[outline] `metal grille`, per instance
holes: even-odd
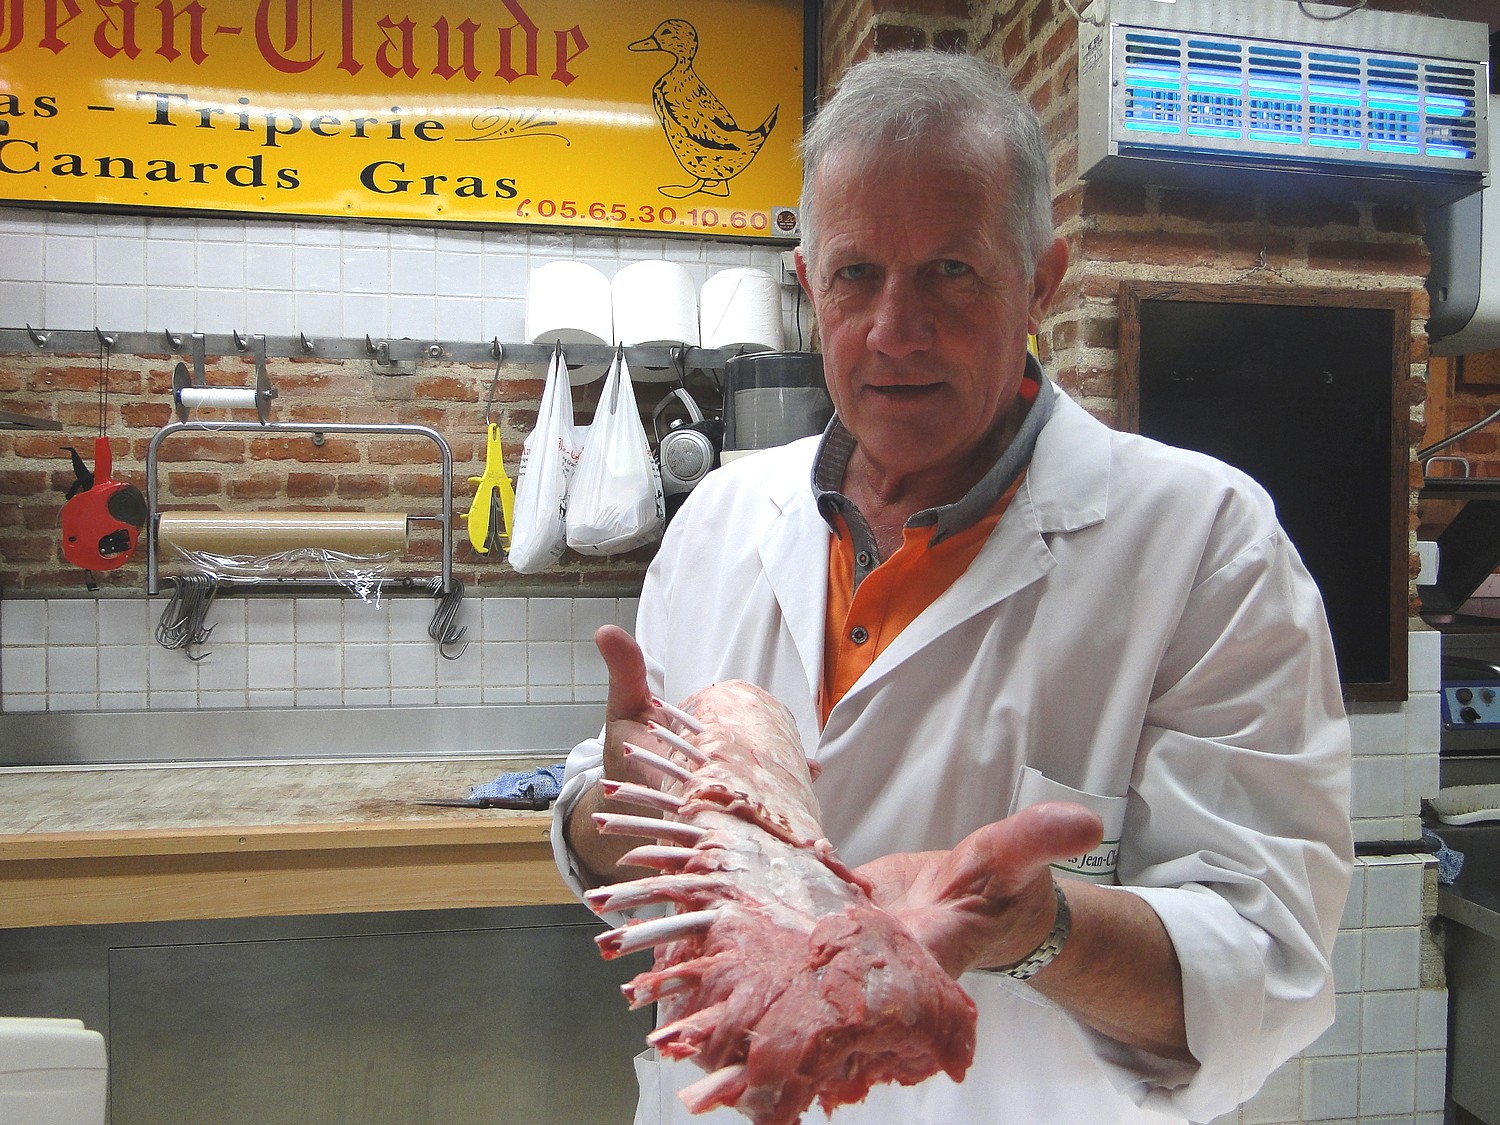
[[[1481,66],[1349,49],[1325,48],[1157,30],[1127,30],[1123,37],[1123,79],[1116,88],[1116,112],[1123,142],[1197,149],[1263,151],[1325,159],[1376,159],[1382,163],[1423,167],[1454,167],[1481,160],[1480,115],[1486,81]]]

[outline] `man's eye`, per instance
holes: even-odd
[[[938,272],[945,277],[961,277],[970,273],[971,269],[968,263],[956,260],[940,260],[937,266]]]
[[[869,277],[871,273],[871,268],[868,264],[856,263],[842,267],[836,271],[835,276],[843,280],[856,281],[863,280]]]

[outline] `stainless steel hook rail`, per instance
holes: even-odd
[[[155,433],[148,446],[146,463],[148,518],[147,572],[146,576],[147,594],[153,596],[160,592],[157,523],[159,514],[157,470],[159,447],[166,438],[184,431],[271,433],[366,434],[422,436],[437,444],[441,458],[441,592],[448,595],[453,589],[453,533],[452,452],[446,440],[432,427],[412,423],[362,424],[347,423],[221,422],[207,423],[187,421],[167,424]],[[283,577],[267,581],[301,585],[331,585],[330,579]],[[229,579],[232,584],[256,584],[256,579]],[[413,516],[424,519],[435,518],[428,516]]]
[[[507,344],[496,339],[482,342],[360,337],[310,339],[305,333],[279,336],[254,336],[263,341],[265,358],[367,359],[385,364],[426,360],[462,363],[492,363],[503,356],[505,362],[546,367],[555,344]],[[205,353],[221,356],[247,355],[252,335],[238,332],[219,334],[159,332],[103,332],[97,328],[78,330],[25,327],[0,329],[0,354],[48,353],[62,355],[97,353],[105,337],[112,355],[192,357],[195,349],[200,364]],[[743,352],[762,350],[742,347],[711,349],[663,345],[624,347],[625,358],[631,365],[645,368],[716,369]],[[615,355],[616,345],[573,344],[564,349],[571,364],[606,366]]]

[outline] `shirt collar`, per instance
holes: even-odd
[[[935,526],[932,544],[973,525],[989,511],[1030,462],[1039,433],[1052,413],[1057,392],[1035,357],[1027,353],[1025,378],[1037,386],[1037,393],[1014,438],[983,477],[958,501],[921,510],[908,519],[906,527]],[[812,467],[812,489],[820,514],[836,535],[840,534],[839,519],[863,529],[864,521],[856,506],[840,490],[857,442],[835,414],[822,436]]]

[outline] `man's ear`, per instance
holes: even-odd
[[[1033,278],[1028,320],[1028,331],[1033,334],[1038,332],[1043,319],[1055,300],[1069,263],[1069,255],[1066,242],[1061,238],[1056,238],[1051,245],[1038,259]]]

